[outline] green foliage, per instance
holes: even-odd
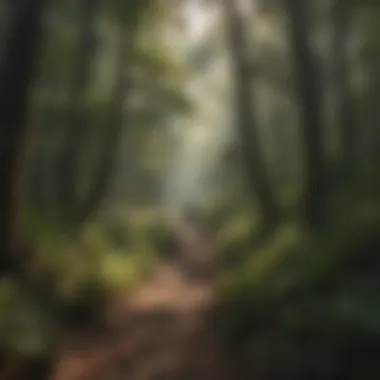
[[[143,13],[148,11],[149,8],[152,1],[150,0],[143,0],[139,2],[118,0],[113,0],[105,2],[105,8],[106,14],[108,14],[110,18],[124,24],[129,25],[136,23],[136,20],[140,19]]]
[[[75,240],[55,225],[48,222],[47,218],[28,215],[27,228],[34,241],[34,255],[29,269],[29,276],[38,281],[45,281],[46,294],[34,294],[32,290],[25,289],[15,282],[4,280],[0,283],[0,339],[4,348],[13,349],[27,356],[45,356],[57,345],[62,334],[69,328],[101,322],[104,309],[109,299],[120,291],[134,286],[152,267],[166,249],[167,241],[171,238],[164,229],[160,230],[160,221],[156,218],[152,223],[148,217],[148,223],[138,220],[138,216],[119,220],[101,219],[96,223],[90,223]]]
[[[281,158],[297,156],[299,149],[290,139],[295,105],[288,63],[276,39],[281,28],[285,0],[261,1],[261,16],[267,17],[261,31],[264,39],[253,49],[262,86],[257,89],[270,88],[277,94],[268,103],[268,113],[274,113],[274,119],[258,130],[258,144],[264,151],[286,149],[273,162],[274,183],[286,171],[279,190],[280,205],[284,206],[286,220],[265,241],[260,235],[258,208],[251,191],[243,191],[239,176],[231,172],[240,166],[235,145],[222,164],[220,199],[213,199],[201,209],[201,223],[210,232],[217,252],[216,263],[219,269],[219,319],[221,332],[245,363],[253,363],[266,379],[277,378],[275,372],[281,373],[280,378],[305,379],[297,375],[305,368],[316,370],[330,360],[336,364],[348,349],[355,352],[355,359],[380,337],[380,307],[377,300],[380,283],[380,203],[377,199],[380,186],[377,161],[337,170],[329,190],[328,215],[321,228],[310,231],[291,221],[298,218],[298,167]],[[32,112],[35,135],[28,206],[33,212],[23,219],[31,245],[31,259],[27,274],[43,288],[41,292],[27,289],[17,282],[5,279],[0,282],[0,345],[28,356],[49,355],[67,329],[99,320],[108,300],[122,289],[131,289],[160,260],[171,260],[179,250],[178,237],[160,210],[136,211],[126,210],[123,217],[106,217],[100,213],[72,229],[58,217],[64,209],[70,221],[77,210],[70,202],[45,201],[47,192],[56,200],[57,184],[62,177],[58,162],[68,146],[64,138],[69,129],[72,110],[77,106],[69,91],[76,68],[78,48],[78,3],[57,1],[54,5],[52,21],[41,58],[36,107]],[[100,70],[110,88],[83,85],[82,117],[77,126],[89,129],[71,167],[76,173],[74,193],[89,194],[103,159],[97,160],[112,127],[123,129],[129,140],[124,147],[127,156],[120,165],[120,171],[128,180],[123,201],[115,204],[156,203],[159,198],[164,164],[162,157],[171,143],[163,143],[169,124],[177,116],[196,116],[195,102],[186,92],[186,83],[204,73],[204,62],[223,51],[221,40],[215,38],[214,29],[188,56],[190,62],[184,62],[163,42],[160,25],[178,16],[178,11],[172,2],[157,0],[131,1],[114,0],[105,2],[96,19],[96,32],[122,37],[119,48],[134,47],[119,72],[112,71],[115,46],[119,41],[105,38],[105,43],[100,46],[96,60],[104,54],[106,63]],[[364,139],[374,140],[378,118],[377,110],[380,91],[380,45],[377,1],[346,1],[353,11],[360,10],[365,22],[356,36],[359,41],[356,59],[370,75],[354,97],[361,102],[362,121],[356,126]],[[104,187],[102,195],[113,201],[112,190]],[[340,171],[349,173],[351,183],[343,182]],[[109,147],[111,153],[117,150],[116,139]],[[379,365],[372,370],[380,378]],[[268,98],[263,91],[258,98]],[[366,378],[364,371],[357,378]]]
[[[222,227],[216,232],[215,240],[216,242],[216,248],[218,255],[217,259],[223,267],[231,267],[240,263],[246,259],[251,253],[251,249],[254,241],[257,228],[256,222],[252,216],[246,213],[234,216]]]
[[[336,360],[350,350],[360,352],[361,348],[371,344],[380,336],[379,312],[380,308],[377,297],[380,269],[379,253],[380,249],[380,210],[373,200],[352,206],[344,213],[331,215],[331,229],[323,232],[307,232],[293,225],[284,226],[276,232],[270,241],[255,249],[240,266],[231,270],[226,269],[220,276],[220,327],[230,343],[236,346],[247,364],[265,353],[266,360],[263,370],[269,377],[274,363],[284,373],[294,366],[299,370],[304,367],[313,372],[309,359],[319,357],[332,361]],[[374,367],[375,373],[380,374],[379,367]],[[366,354],[373,355],[369,347]],[[279,357],[286,359],[278,362]]]
[[[215,198],[201,207],[200,212],[200,218],[203,226],[212,235],[217,253],[217,259],[218,265],[222,268],[228,268],[232,269],[238,267],[245,262],[252,252],[252,248],[257,240],[257,236],[259,233],[260,227],[258,215],[251,203],[241,198],[239,194],[229,195],[231,194],[221,194],[221,196]]]
[[[47,312],[40,307],[38,307],[33,295],[27,290],[20,288],[18,284],[8,279],[3,279],[0,285],[0,339],[2,348],[6,347],[27,356],[36,356],[48,354],[53,344],[57,342],[57,327]]]
[[[171,229],[163,215],[154,213],[143,214],[135,220],[135,227],[142,240],[146,241],[154,250],[156,258],[163,259],[172,257],[176,252],[178,244],[177,238],[175,232]]]
[[[178,80],[186,79],[188,73],[185,69],[184,63],[180,61],[180,59],[171,52],[163,48],[151,35],[150,38],[146,37],[138,40],[135,45],[134,58],[135,63],[139,70],[143,71],[144,70],[147,75],[151,76],[160,75],[160,78],[174,78]]]

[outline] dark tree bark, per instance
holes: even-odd
[[[100,128],[98,153],[91,164],[95,166],[95,175],[90,180],[89,190],[82,196],[78,196],[77,189],[81,174],[80,161],[85,158],[90,137],[93,130],[92,126],[88,125],[84,101],[90,78],[90,65],[93,60],[95,51],[93,32],[93,23],[100,0],[84,0],[83,8],[82,21],[86,26],[82,28],[82,35],[81,39],[82,51],[79,59],[73,93],[75,101],[72,122],[69,131],[71,135],[71,144],[67,152],[64,169],[66,185],[62,187],[62,207],[67,207],[70,214],[66,221],[76,230],[81,224],[93,216],[102,206],[107,196],[108,189],[113,177],[114,169],[118,156],[118,148],[120,140],[126,126],[125,103],[127,99],[131,84],[128,70],[132,63],[133,45],[136,30],[141,12],[149,2],[143,1],[123,5],[117,17],[118,21],[118,52],[119,56],[117,60],[115,88],[109,103],[109,108],[106,113],[104,123]]]
[[[361,127],[360,136],[362,137],[360,155],[361,160],[366,167],[365,170],[370,171],[373,181],[373,185],[378,186],[380,178],[380,173],[378,169],[378,164],[380,160],[380,129],[378,125],[380,118],[380,109],[379,105],[380,93],[380,52],[377,43],[374,43],[374,34],[376,33],[380,10],[380,3],[373,1],[369,5],[365,11],[365,17],[364,19],[367,25],[360,33],[365,42],[369,37],[369,45],[367,44],[362,60],[363,67],[366,76],[369,80],[365,95],[361,101],[361,108],[363,109],[365,118]],[[361,8],[353,8],[355,10]]]
[[[19,160],[22,155],[24,141],[27,137],[27,122],[29,93],[35,72],[39,49],[41,42],[43,14],[47,0],[11,0],[11,17],[8,38],[5,49],[5,58],[0,76],[0,208],[1,212],[0,223],[0,274],[5,274],[13,271],[18,272],[20,265],[27,265],[23,260],[13,245],[15,239],[14,230],[17,224],[16,205]]]
[[[91,82],[92,66],[96,55],[95,21],[102,2],[99,0],[81,0],[80,5],[80,10],[78,22],[79,34],[79,41],[77,51],[77,61],[72,84],[70,98],[70,107],[69,124],[66,133],[66,141],[65,150],[61,159],[60,206],[65,214],[64,219],[65,223],[71,224],[74,222],[79,222],[77,213],[78,207],[78,185],[80,181],[78,168],[80,167],[82,159],[87,152],[89,137],[92,128],[88,123],[87,118],[88,114],[86,106],[86,97],[89,86]]]
[[[309,12],[310,2],[303,0],[287,0],[287,4],[290,21],[290,39],[293,59],[296,96],[299,104],[304,167],[304,186],[302,197],[302,211],[304,215],[304,219],[307,223],[312,224],[318,223],[324,212],[324,197],[325,193],[324,178],[323,127],[321,101],[319,85],[320,80],[310,44],[310,34],[309,27],[310,23]]]
[[[246,39],[245,32],[242,21],[237,8],[235,0],[224,0],[224,4],[227,27],[227,34],[235,83],[236,99],[237,122],[238,134],[240,139],[241,149],[246,169],[248,181],[254,193],[257,198],[259,207],[264,221],[264,226],[270,227],[276,224],[279,214],[273,191],[265,165],[261,151],[260,141],[258,136],[257,125],[255,114],[255,104],[254,95],[252,89],[252,63],[248,55],[249,49],[249,45]]]
[[[134,39],[134,27],[131,29],[119,26],[118,43],[118,52],[119,56],[117,61],[116,76],[116,86],[113,93],[105,121],[105,125],[102,126],[100,146],[100,151],[95,164],[97,169],[94,180],[84,202],[78,208],[80,220],[86,220],[98,210],[102,205],[103,201],[106,197],[109,186],[112,179],[119,152],[119,143],[124,131],[125,123],[125,104],[131,85],[128,73],[128,65],[130,64],[131,48],[129,45]]]
[[[358,147],[357,146],[356,105],[353,97],[353,93],[350,85],[351,79],[351,75],[348,54],[348,49],[351,27],[351,7],[345,0],[335,0],[333,7],[333,12],[332,17],[334,38],[333,36],[333,45],[335,57],[335,74],[337,89],[337,109],[338,125],[340,130],[341,140],[341,146],[342,158],[345,165],[351,166],[355,160]]]

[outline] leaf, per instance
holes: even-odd
[[[141,126],[153,126],[166,121],[172,116],[176,114],[188,114],[194,112],[194,105],[187,96],[174,86],[153,83],[148,81],[144,86],[140,85],[133,98],[130,98],[130,107],[129,116],[132,123]]]
[[[136,42],[135,48],[135,64],[139,67],[151,73],[162,75],[167,75],[170,77],[184,80],[187,74],[183,63],[176,57],[157,43],[157,41],[144,39],[146,40]]]

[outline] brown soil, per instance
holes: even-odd
[[[183,246],[174,261],[158,265],[153,274],[130,294],[122,295],[108,311],[108,334],[93,332],[74,337],[61,351],[53,370],[50,380],[203,380],[221,380],[226,377],[225,365],[221,366],[221,347],[217,341],[213,322],[214,280],[212,250],[203,239],[187,226],[181,226],[178,231],[182,237]]]

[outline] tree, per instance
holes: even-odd
[[[294,69],[295,89],[299,104],[304,166],[304,181],[302,198],[304,218],[306,222],[312,224],[317,223],[323,211],[324,205],[324,164],[322,111],[319,87],[319,81],[318,72],[310,45],[309,14],[310,3],[303,0],[287,0],[287,6],[290,19],[290,36]]]
[[[96,51],[96,40],[94,30],[94,24],[101,4],[101,0],[81,0],[79,4],[79,18],[78,22],[79,34],[79,42],[77,48],[77,60],[69,98],[70,108],[69,124],[65,132],[66,138],[66,142],[61,162],[62,169],[61,173],[60,192],[61,207],[65,210],[69,210],[68,215],[64,218],[66,223],[81,221],[82,216],[80,215],[83,211],[78,203],[77,195],[78,184],[81,180],[78,174],[78,169],[83,158],[87,151],[89,137],[92,129],[88,122],[87,117],[86,96],[91,79],[92,69]]]
[[[11,2],[11,18],[5,50],[5,60],[1,71],[0,86],[0,190],[0,208],[2,213],[0,220],[0,240],[1,244],[0,273],[3,275],[9,272],[19,272],[23,266],[27,266],[26,258],[21,256],[21,251],[15,250],[14,244],[17,240],[17,247],[21,244],[18,236],[16,240],[15,231],[17,227],[17,215],[18,171],[25,141],[28,136],[28,115],[29,93],[32,83],[38,57],[38,52],[41,44],[43,16],[47,0],[16,0]]]
[[[333,40],[333,44],[335,55],[335,70],[334,74],[336,79],[337,89],[337,106],[338,126],[340,130],[342,149],[342,157],[344,162],[349,165],[352,165],[357,152],[356,119],[354,95],[350,85],[351,75],[349,62],[348,51],[352,27],[351,26],[352,17],[351,6],[344,1],[340,0],[334,0],[332,13],[333,31],[334,35]]]
[[[67,227],[76,230],[100,208],[107,194],[118,154],[118,142],[128,126],[125,105],[131,89],[130,71],[133,64],[135,35],[141,15],[147,5],[146,1],[135,5],[119,3],[112,4],[111,13],[116,24],[117,34],[117,55],[115,73],[115,87],[106,107],[104,118],[97,127],[89,124],[86,97],[90,78],[90,69],[96,50],[94,34],[94,22],[101,2],[86,0],[82,3],[80,26],[80,40],[78,60],[74,78],[72,99],[73,103],[72,115],[67,132],[68,144],[63,159],[63,173],[61,187],[61,207],[68,211],[64,213],[64,221]],[[89,158],[93,134],[97,152],[94,157]],[[89,176],[83,171],[89,171],[88,160],[93,174]],[[83,186],[85,181],[89,182],[88,186]],[[83,187],[87,190],[81,193]]]
[[[365,119],[361,123],[361,134],[363,142],[363,155],[374,173],[378,173],[377,167],[377,163],[379,159],[380,145],[380,133],[377,125],[379,118],[379,108],[378,103],[380,95],[380,78],[379,74],[380,60],[380,52],[379,25],[378,20],[380,9],[378,3],[374,2],[368,5],[366,1],[363,5],[360,1],[354,9],[362,10],[363,17],[361,21],[360,34],[360,39],[361,43],[360,50],[360,60],[365,78],[364,96],[362,99],[362,107]]]
[[[248,54],[249,48],[246,38],[242,21],[235,1],[231,0],[224,0],[224,6],[227,28],[227,33],[233,69],[233,76],[235,81],[237,125],[240,142],[248,179],[250,185],[257,198],[259,207],[266,227],[274,225],[277,221],[278,215],[278,211],[272,188],[262,155],[255,118],[255,102],[253,98],[252,85],[252,66]]]

